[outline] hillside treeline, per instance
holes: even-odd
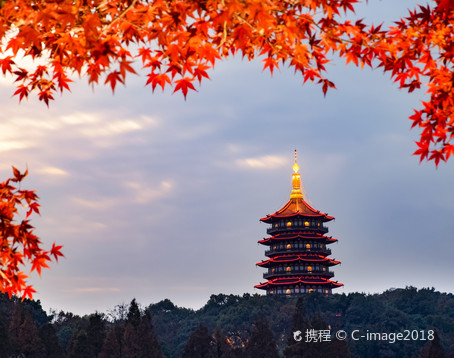
[[[241,296],[220,294],[211,296],[205,306],[198,310],[177,307],[168,299],[142,308],[134,299],[128,304],[120,304],[107,313],[95,313],[81,317],[68,312],[44,312],[39,301],[10,299],[5,295],[0,295],[0,358],[22,357],[45,358],[280,358],[332,357],[373,358],[389,357],[412,358],[454,358],[454,296],[431,289],[419,289],[408,287],[404,289],[392,289],[380,294],[371,295],[362,293],[338,294],[328,297],[312,294],[299,298],[276,297],[245,294]]]

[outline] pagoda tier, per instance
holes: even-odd
[[[325,246],[338,241],[331,237],[325,236],[329,229],[323,224],[335,218],[313,208],[304,200],[301,188],[301,180],[295,152],[295,163],[293,167],[295,173],[292,176],[292,190],[289,201],[278,211],[259,220],[271,225],[266,232],[272,235],[257,242],[270,248],[265,251],[265,255],[270,259],[260,261],[257,266],[268,269],[263,276],[267,281],[254,287],[265,290],[267,294],[290,295],[299,295],[315,291],[330,296],[332,289],[342,286],[343,284],[330,280],[335,274],[328,268],[341,263],[328,257],[332,251]]]

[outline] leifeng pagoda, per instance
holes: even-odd
[[[268,247],[264,254],[269,258],[256,264],[268,270],[262,276],[268,281],[255,285],[256,288],[266,290],[267,295],[300,295],[313,292],[318,292],[325,295],[331,295],[333,289],[344,285],[332,280],[334,273],[329,268],[341,262],[327,257],[332,254],[327,245],[337,242],[337,239],[326,236],[328,229],[324,224],[335,218],[312,208],[304,199],[301,184],[301,178],[295,149],[295,162],[293,166],[292,183],[292,190],[289,201],[276,212],[259,220],[270,225],[266,233],[272,235],[257,242]]]

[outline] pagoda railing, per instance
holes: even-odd
[[[303,248],[293,248],[289,249],[285,248],[277,249],[270,249],[265,251],[265,255],[268,256],[271,254],[292,253],[320,253],[328,255],[331,255],[331,249],[323,248],[309,248],[311,249]]]
[[[334,272],[330,271],[313,271],[309,272],[302,270],[293,270],[289,272],[288,271],[272,272],[264,273],[263,276],[264,279],[268,279],[272,277],[282,277],[299,275],[312,276],[317,276],[334,277]]]
[[[320,226],[301,226],[281,227],[283,226],[277,227],[271,227],[267,229],[267,233],[271,235],[275,233],[282,232],[303,231],[314,231],[323,233],[327,233],[328,232],[328,228],[326,226],[322,225]]]

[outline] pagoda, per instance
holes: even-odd
[[[311,207],[304,199],[302,189],[296,150],[295,151],[295,162],[293,166],[292,183],[292,190],[289,201],[276,212],[259,220],[270,225],[266,233],[272,235],[257,242],[268,247],[264,254],[269,258],[256,264],[268,270],[262,276],[268,281],[255,285],[256,288],[266,290],[267,295],[288,295],[292,296],[315,292],[325,295],[331,295],[333,289],[344,285],[332,280],[334,273],[329,268],[341,262],[327,257],[332,254],[327,245],[337,242],[337,239],[326,236],[328,228],[323,224],[334,219],[334,218]]]

